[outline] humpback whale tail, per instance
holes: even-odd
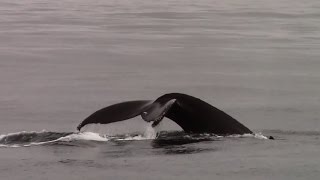
[[[142,119],[148,122],[153,122],[153,126],[156,126],[165,117],[166,117],[177,123],[185,132],[200,133],[212,133],[220,135],[241,134],[251,133],[253,132],[229,115],[207,103],[197,98],[185,94],[177,93],[169,93],[171,94],[166,94],[158,98],[154,101],[147,100],[131,101],[124,102],[112,105],[97,111],[88,117],[79,124],[77,128],[79,130],[85,125],[94,123],[101,124],[107,124],[132,118],[141,115]]]

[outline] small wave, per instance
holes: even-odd
[[[272,130],[263,130],[264,133],[272,134],[276,136],[320,136],[320,131],[303,131],[287,130],[274,129]]]
[[[273,130],[263,130],[263,132],[270,134],[275,134],[290,135],[308,136],[320,136],[320,131],[303,131],[287,130],[280,130],[277,129]]]
[[[0,135],[0,147],[26,147],[36,145],[42,145],[57,142],[67,142],[84,140],[87,141],[108,141],[109,139],[100,135],[96,133],[90,132],[77,133],[69,132],[52,132],[44,130],[39,132],[34,131],[28,132],[24,131],[20,132],[6,134],[4,135]]]
[[[70,132],[68,133],[52,132],[44,130],[39,132],[33,131],[28,132],[26,131],[19,132],[6,134],[4,135],[0,135],[0,146],[5,147],[13,147],[26,146],[42,144],[46,143],[51,142],[63,136],[65,136],[71,134]]]
[[[102,135],[92,132],[52,132],[44,130],[39,132],[33,131],[27,132],[25,131],[0,135],[0,147],[26,147],[38,145],[52,145],[57,144],[74,145],[78,145],[77,141],[84,141],[86,145],[89,141],[106,142],[110,140],[115,141],[126,141],[149,140],[155,140],[159,144],[181,144],[197,142],[204,141],[217,141],[222,140],[225,136],[218,136],[214,134],[205,133],[201,134],[191,134],[179,131],[168,132],[166,131],[158,132],[150,126],[146,130],[144,133],[140,133],[121,135],[110,136]],[[256,133],[254,134],[234,135],[226,136],[226,138],[246,138],[269,139],[261,133]]]
[[[39,132],[35,131],[31,131],[29,132],[25,131],[6,134],[0,135],[0,147],[27,147],[37,145],[42,145],[49,144],[57,142],[63,142],[86,141],[92,141],[105,142],[111,140],[129,140],[127,141],[134,140],[144,140],[155,139],[157,136],[157,131],[147,128],[146,132],[142,134],[132,134],[112,136],[101,135],[97,133],[91,132],[80,132],[76,133],[70,132],[52,132],[44,130]]]
[[[241,138],[245,138],[252,137],[258,139],[269,139],[269,138],[265,136],[260,132],[258,133],[250,134],[236,135],[230,135],[226,137],[230,137]]]

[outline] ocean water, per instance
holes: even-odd
[[[0,179],[31,179],[35,180],[52,179],[205,179],[318,179],[320,175],[320,71],[320,2],[313,0],[169,0],[27,0],[0,0]],[[254,135],[238,135],[222,137],[211,134],[186,134],[175,124],[166,118],[155,130],[138,117],[127,121],[106,125],[95,125],[88,127],[82,132],[77,132],[76,127],[82,120],[98,109],[120,101],[143,99],[152,100],[169,92],[180,92],[198,97],[226,112],[254,131]],[[276,139],[270,140],[264,138],[271,135]]]

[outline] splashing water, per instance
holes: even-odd
[[[146,129],[144,133],[144,137],[147,139],[155,139],[157,137],[158,133],[158,126],[154,127],[153,129],[152,124],[153,123],[148,123],[148,126],[147,124]]]
[[[97,133],[91,132],[80,132],[82,133],[73,134],[67,135],[69,136],[62,137],[56,140],[59,141],[64,141],[68,142],[76,140],[80,140],[95,141],[106,141],[110,140],[106,137],[104,137]]]
[[[120,138],[120,139],[118,138],[117,140],[145,140],[156,139],[158,135],[159,127],[160,126],[152,127],[152,122],[151,122],[147,124],[145,131],[143,134],[139,134],[134,136],[130,135],[124,138]]]
[[[148,123],[145,130],[146,131],[142,134],[135,135],[129,134],[123,138],[119,138],[122,136],[117,136],[111,137],[93,132],[80,132],[76,133],[70,132],[52,132],[44,130],[38,132],[34,131],[28,132],[25,131],[0,135],[0,147],[26,147],[36,145],[42,145],[59,142],[87,141],[94,141],[105,142],[111,139],[116,140],[144,140],[153,139],[157,138],[158,133],[157,128],[152,128],[152,123]]]
[[[219,136],[212,134],[187,134],[183,132],[178,134],[174,133],[173,134],[165,131],[161,132],[160,130],[161,126],[152,127],[152,123],[148,123],[145,128],[145,132],[141,134],[131,134],[110,136],[104,135],[100,135],[99,133],[89,132],[76,132],[78,133],[70,132],[52,132],[44,130],[39,132],[32,131],[28,132],[25,131],[0,135],[0,147],[27,147],[37,145],[53,145],[60,142],[69,142],[72,144],[78,144],[78,141],[83,141],[87,143],[94,141],[101,142],[105,142],[110,140],[117,141],[145,140],[164,139],[170,139],[175,141],[179,141],[210,140],[214,140],[224,138],[223,136]],[[261,133],[254,133],[256,134],[232,135],[225,137],[238,138],[248,138],[265,139],[269,139]]]

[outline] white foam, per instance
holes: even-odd
[[[83,140],[100,141],[106,141],[110,140],[106,137],[104,137],[97,133],[91,132],[80,132],[82,133],[75,134],[71,134],[67,136],[63,137],[60,138],[55,141],[65,141],[69,142],[75,140]]]
[[[148,127],[147,125],[146,129],[144,133],[144,137],[147,139],[154,139],[156,138],[158,133],[157,134],[157,129],[156,129],[152,127],[152,123],[148,123]]]
[[[0,142],[3,138],[17,135],[21,135],[26,134],[24,135],[33,134],[38,134],[43,133],[48,131],[44,130],[41,130],[43,131],[23,131],[11,133],[5,134],[0,135]],[[9,144],[11,145],[0,144],[0,147],[15,147],[13,148],[20,147],[25,147],[33,145],[43,144],[51,142],[52,141],[49,141],[47,142],[33,143],[21,145],[17,144]]]
[[[55,140],[50,141],[40,142],[33,142],[29,144],[21,145],[17,145],[17,144],[9,146],[12,147],[27,147],[39,145],[42,145],[55,142],[59,141],[60,138]]]
[[[27,144],[20,144],[22,145],[17,144],[5,145],[1,144],[0,147],[7,147],[14,148],[23,147],[27,147],[39,145],[42,145],[58,141],[58,139],[56,140],[49,141],[43,142],[35,142]]]
[[[153,122],[149,123],[148,123],[146,127],[145,132],[144,131],[143,135],[139,135],[126,137],[125,138],[117,139],[118,140],[145,140],[156,139],[158,134],[157,129],[158,128],[153,128],[152,125]],[[156,127],[158,127],[157,125]]]
[[[23,147],[19,145],[0,145],[0,147],[1,147],[10,148],[8,147],[12,148]]]
[[[26,144],[0,144],[0,147],[9,147],[13,148],[18,147],[27,147],[31,146],[42,145],[59,141],[63,141],[68,142],[76,140],[80,140],[97,141],[108,141],[109,139],[100,135],[96,133],[90,132],[84,132],[80,133],[76,133],[65,136],[54,140],[41,142],[33,142]],[[23,131],[19,132],[11,133],[0,135],[0,140],[4,139],[2,138],[18,135],[39,134],[40,134],[48,131],[45,130],[43,130],[39,132],[34,131],[26,132],[28,131]]]
[[[226,137],[231,137],[240,138],[251,137],[259,139],[269,139],[260,132],[259,133],[249,134],[235,135],[231,135]]]
[[[255,133],[254,136],[255,138],[260,139],[269,139],[269,138],[265,136],[260,132],[259,133]]]
[[[5,135],[0,135],[0,140],[1,140],[5,137],[7,136]]]
[[[134,136],[129,136],[124,138],[120,138],[116,140],[121,140],[121,141],[125,140],[129,141],[134,140],[147,140],[149,139],[142,135],[138,135]]]

